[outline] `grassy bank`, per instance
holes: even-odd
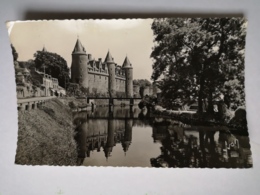
[[[74,139],[74,128],[72,122],[72,114],[68,106],[64,104],[58,99],[54,99],[37,109],[29,111],[18,111],[18,122],[19,128],[18,135],[17,150],[15,162],[18,164],[39,165],[75,165],[77,158],[76,143]]]

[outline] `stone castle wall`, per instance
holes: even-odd
[[[72,77],[71,79],[73,83],[77,83],[83,86],[84,87],[88,87],[88,69],[87,65],[88,63],[88,59],[86,55],[75,55],[71,56],[73,57],[72,61],[71,72]]]
[[[110,75],[106,74],[95,72],[89,72],[87,77],[88,77],[89,92],[92,93],[97,93],[108,94],[109,76]],[[125,80],[124,78],[116,77],[115,82],[115,88],[116,92],[125,92]]]
[[[104,62],[102,62],[102,57],[97,60],[93,59],[91,54],[87,54],[85,49],[81,43],[78,38],[72,54],[71,77],[72,84],[73,82],[88,89],[88,93],[95,95],[102,95],[122,96],[133,97],[133,83],[132,66],[131,70],[127,70],[122,66],[116,64],[111,55],[109,51]],[[129,61],[126,57],[127,61],[127,65],[131,66]]]

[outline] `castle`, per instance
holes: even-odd
[[[88,89],[89,93],[98,94],[103,94],[108,95],[111,97],[115,97],[119,95],[131,98],[133,95],[133,70],[132,65],[129,60],[127,56],[121,66],[115,63],[114,60],[109,50],[103,63],[101,57],[97,60],[93,59],[91,54],[88,54],[78,38],[75,45],[74,49],[72,53],[71,78],[71,83],[76,83],[85,88]]]

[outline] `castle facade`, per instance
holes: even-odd
[[[97,60],[93,59],[91,54],[87,54],[87,53],[84,47],[81,43],[79,39],[77,39],[74,49],[72,53],[71,78],[71,83],[76,83],[85,88],[88,89],[89,93],[98,94],[98,93],[108,95],[111,97],[115,97],[119,94],[122,94],[119,96],[133,97],[133,70],[132,65],[129,60],[127,56],[126,57],[122,65],[122,66],[115,63],[113,58],[109,50],[104,61],[103,62],[101,57]]]

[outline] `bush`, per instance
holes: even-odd
[[[45,107],[41,107],[41,111],[42,110],[46,113],[53,118],[55,118],[55,111],[53,109]]]
[[[71,100],[68,104],[71,109],[75,109],[76,107],[75,103],[72,101]]]

